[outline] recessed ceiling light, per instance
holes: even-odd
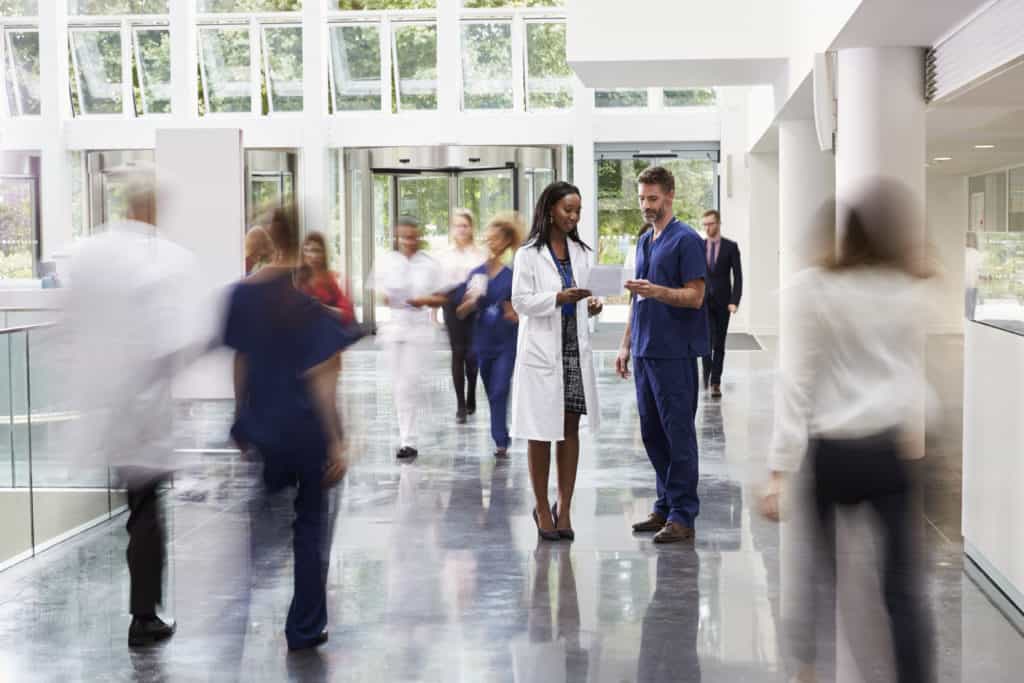
[[[946,156],[939,156],[941,157],[936,157],[932,160],[938,162],[943,162],[952,160],[952,157]]]
[[[990,144],[977,144],[979,145],[974,145],[974,148],[977,149],[981,150],[994,149],[996,145]]]

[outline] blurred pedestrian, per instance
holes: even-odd
[[[418,455],[418,416],[424,407],[421,394],[424,362],[434,337],[434,327],[429,310],[442,306],[447,300],[441,268],[436,261],[421,250],[421,233],[418,219],[403,215],[396,223],[396,250],[385,254],[376,266],[372,278],[373,286],[390,310],[390,320],[382,325],[379,336],[388,353],[393,378],[392,388],[399,425],[400,445],[395,457],[410,460]]]
[[[272,262],[236,286],[231,293],[224,329],[224,344],[236,350],[235,367],[236,418],[231,433],[243,451],[252,445],[263,459],[263,480],[270,494],[296,484],[294,535],[294,593],[284,630],[291,650],[315,647],[327,641],[326,577],[330,550],[330,510],[325,490],[341,480],[347,467],[336,401],[338,374],[334,356],[354,340],[350,327],[344,326],[337,315],[293,287],[293,273],[298,264],[298,232],[290,211],[277,209],[267,229],[276,250]]]
[[[317,300],[338,314],[343,322],[349,324],[355,321],[354,308],[350,298],[341,286],[339,273],[331,270],[325,236],[321,233],[315,231],[308,234],[303,241],[301,249],[302,263],[298,270],[297,283],[300,290]]]
[[[794,581],[799,585],[815,586],[824,575],[831,583],[836,556],[835,520],[838,508],[864,504],[872,510],[880,528],[882,588],[899,682],[934,681],[931,620],[922,589],[919,541],[915,532],[912,499],[915,476],[907,459],[919,455],[927,390],[924,357],[924,312],[928,307],[928,270],[922,260],[922,219],[907,188],[895,181],[879,180],[867,185],[854,203],[840,210],[838,250],[830,248],[820,264],[797,274],[784,293],[790,325],[779,343],[788,347],[781,357],[774,436],[769,456],[771,476],[759,503],[765,516],[779,520],[784,501],[807,506],[817,547],[800,549],[804,556],[820,549],[825,561]],[[814,681],[816,593],[811,589],[789,634],[797,661],[799,681]],[[790,481],[806,481],[806,491]]]
[[[532,514],[542,540],[574,539],[570,513],[579,460],[579,426],[581,416],[587,415],[591,432],[599,427],[597,386],[590,340],[589,317],[599,314],[603,305],[579,284],[587,282],[590,273],[589,248],[578,235],[578,226],[582,204],[579,188],[566,182],[554,182],[543,191],[536,206],[531,231],[526,243],[517,253],[513,265],[512,306],[520,320],[512,388],[511,436],[528,439],[528,464],[536,505]],[[558,478],[558,500],[549,508],[550,443],[555,441]]]
[[[244,240],[245,254],[245,275],[253,274],[269,263],[273,257],[274,248],[267,231],[262,225],[255,225],[247,233]]]
[[[465,423],[468,415],[474,415],[476,408],[476,387],[478,372],[478,361],[473,352],[473,333],[475,326],[476,314],[472,311],[461,319],[455,311],[465,297],[467,279],[471,271],[481,265],[488,257],[487,252],[476,244],[474,238],[475,221],[472,212],[463,208],[453,210],[450,231],[452,247],[441,254],[440,261],[447,288],[450,288],[443,310],[444,318],[452,353],[452,378],[457,401],[456,421],[460,424]]]
[[[64,331],[74,358],[65,368],[69,374],[68,391],[79,406],[72,447],[76,453],[95,454],[105,467],[110,465],[125,490],[129,510],[127,559],[130,581],[130,609],[132,616],[128,640],[131,647],[148,645],[172,637],[176,624],[161,619],[157,612],[163,597],[163,575],[166,562],[166,536],[160,502],[161,489],[173,472],[173,404],[171,386],[176,373],[199,354],[202,343],[191,331],[200,296],[196,286],[199,271],[192,253],[156,235],[154,190],[149,184],[133,184],[128,189],[127,220],[108,225],[104,231],[83,241],[76,249],[71,261],[71,285],[65,311]]]
[[[485,242],[491,255],[485,263],[471,271],[465,287],[466,293],[455,314],[462,319],[474,314],[476,319],[473,337],[473,352],[479,363],[480,372],[489,401],[491,418],[491,434],[496,446],[495,457],[506,457],[510,443],[507,422],[507,410],[515,359],[518,318],[511,304],[513,274],[511,269],[502,262],[507,251],[517,249],[522,239],[522,222],[515,213],[496,217],[490,222],[485,233]]]

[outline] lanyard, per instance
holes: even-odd
[[[549,251],[559,273],[564,289],[572,288],[574,283],[569,249],[566,243],[566,251],[568,263],[564,264],[558,259],[550,245],[548,245]],[[562,315],[566,316],[574,314],[576,305],[572,303],[567,303],[562,306]]]

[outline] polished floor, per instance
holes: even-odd
[[[182,469],[164,498],[171,539],[165,610],[180,623],[177,637],[163,646],[133,653],[126,648],[128,591],[123,516],[0,574],[0,681],[432,681],[599,682],[780,681],[785,679],[779,618],[780,557],[778,527],[759,518],[752,503],[770,433],[775,343],[768,339],[763,350],[729,354],[722,400],[702,399],[698,414],[702,507],[695,546],[657,547],[630,532],[629,523],[646,515],[654,494],[652,473],[640,441],[632,385],[614,377],[612,353],[597,354],[603,430],[585,438],[574,511],[575,543],[537,544],[522,443],[507,462],[495,462],[488,436],[486,402],[468,425],[456,428],[444,353],[434,353],[426,364],[429,388],[420,458],[402,465],[393,458],[396,439],[385,360],[373,349],[347,354],[342,392],[355,462],[339,496],[329,578],[330,642],[316,653],[287,655],[282,630],[291,590],[288,500],[275,500],[271,516],[254,504],[254,469],[225,442],[230,407],[222,402],[181,405],[177,429]],[[939,681],[1018,681],[1024,666],[1024,640],[963,573],[959,539],[959,338],[943,336],[930,343],[931,372],[946,402],[945,429],[933,438],[924,506],[929,556],[927,586],[937,623]],[[878,680],[853,668],[839,680]]]

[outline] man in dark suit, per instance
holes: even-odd
[[[730,318],[737,311],[742,293],[742,273],[739,248],[735,242],[721,236],[720,212],[713,209],[705,212],[702,219],[702,225],[706,235],[705,250],[708,274],[708,292],[706,298],[709,320],[711,355],[702,358],[704,385],[706,390],[710,384],[713,398],[721,397],[721,380],[723,369],[726,339]]]

